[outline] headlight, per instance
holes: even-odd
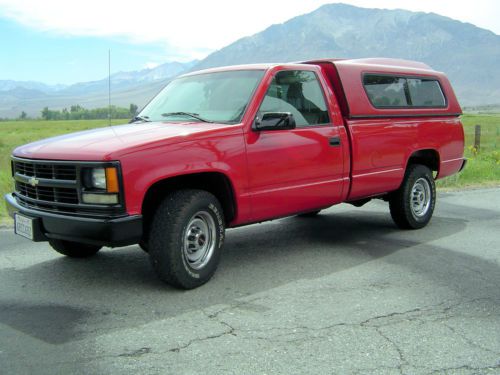
[[[83,183],[86,190],[105,190],[110,193],[119,193],[118,175],[116,167],[107,167],[105,168],[89,168],[84,170],[83,177]]]
[[[106,173],[104,168],[95,168],[91,170],[90,177],[90,188],[101,189],[106,189],[107,185],[106,177]]]
[[[85,169],[82,176],[84,189],[82,193],[82,199],[83,203],[92,204],[119,204],[119,196],[118,198],[119,189],[118,172],[116,167],[100,167],[98,168],[91,168]]]

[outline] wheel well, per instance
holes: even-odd
[[[425,165],[433,171],[439,172],[439,166],[440,160],[439,155],[437,151],[432,149],[422,150],[416,151],[411,155],[408,161],[407,165],[414,164],[418,164]]]
[[[226,223],[230,222],[235,217],[236,211],[236,205],[232,185],[228,177],[221,173],[215,172],[206,172],[179,176],[168,178],[157,182],[148,189],[142,204],[142,211],[144,226],[144,233],[146,234],[152,217],[156,209],[163,199],[172,191],[183,189],[198,189],[207,191],[213,194],[219,201],[223,209]]]

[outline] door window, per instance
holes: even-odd
[[[315,73],[310,71],[287,70],[278,72],[273,79],[259,110],[258,115],[260,118],[264,113],[273,112],[289,112],[294,116],[297,127],[311,126],[323,124],[328,124],[330,121],[324,95]]]

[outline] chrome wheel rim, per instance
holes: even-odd
[[[184,259],[191,268],[197,270],[203,268],[210,260],[214,251],[216,243],[216,228],[215,221],[209,213],[204,211],[200,211],[191,217],[184,233],[183,246],[183,255]]]
[[[431,205],[431,188],[429,182],[424,178],[418,178],[415,182],[412,188],[410,196],[410,204],[412,215],[416,218],[420,218],[426,215]]]

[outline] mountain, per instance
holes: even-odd
[[[0,117],[17,117],[23,110],[30,116],[39,116],[41,110],[46,106],[52,109],[60,109],[76,104],[89,108],[106,106],[108,102],[108,78],[96,81],[78,83],[71,85],[48,85],[40,82],[24,81],[0,80]],[[164,86],[171,78],[191,69],[199,61],[195,60],[187,63],[169,62],[150,69],[128,72],[119,72],[111,75],[111,92],[113,105],[128,107],[130,103],[136,103],[141,107]]]
[[[182,73],[191,68],[199,62],[198,60],[194,60],[186,63],[174,62],[166,63],[150,69],[146,69],[138,71],[128,72],[122,72],[116,73],[111,76],[112,80],[120,81],[125,80],[133,80],[137,82],[149,82],[170,77],[176,76]]]
[[[116,92],[127,91],[137,85],[148,84],[155,81],[164,80],[177,76],[190,69],[199,61],[195,60],[187,63],[173,62],[165,63],[154,68],[137,71],[115,73],[111,75],[111,82],[112,90]],[[64,95],[87,95],[93,93],[105,91],[107,96],[108,88],[108,78],[100,80],[75,84],[58,91]]]
[[[255,35],[243,38],[228,46],[213,53],[196,65],[195,70],[218,66],[247,63],[296,61],[319,58],[333,57],[342,58],[387,57],[408,59],[425,62],[435,69],[444,71],[452,82],[462,105],[471,105],[500,103],[500,37],[492,32],[436,14],[398,10],[373,9],[361,8],[343,4],[328,4],[308,14],[296,17],[282,24],[274,25]]]
[[[154,68],[131,72],[118,72],[111,76],[112,104],[125,107],[135,102],[140,108],[151,99],[171,78],[184,72],[218,66],[247,63],[296,61],[321,58],[334,58],[391,57],[421,61],[448,75],[463,106],[476,106],[500,103],[500,70],[497,65],[500,60],[500,36],[489,31],[436,14],[410,11],[360,8],[343,4],[325,5],[310,13],[296,17],[282,24],[273,25],[263,31],[251,36],[243,38],[224,48],[211,54],[203,60],[184,63],[170,62]],[[18,117],[22,110],[33,116],[38,116],[42,108],[47,106],[53,109],[60,109],[75,104],[91,107],[107,106],[108,96],[108,78],[97,81],[80,83],[69,86],[50,86],[35,82],[0,81],[0,117]]]
[[[4,80],[0,80],[0,92],[5,91],[14,90],[12,89],[20,88],[30,90],[35,90],[43,92],[52,92],[57,91],[66,87],[66,85],[50,85],[39,82],[31,81],[24,81]]]

